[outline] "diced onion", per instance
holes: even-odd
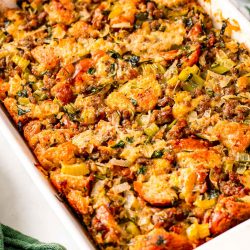
[[[118,185],[113,186],[111,189],[114,193],[122,193],[122,192],[130,190],[131,186],[130,188],[130,185],[126,182],[123,183]]]
[[[113,165],[125,167],[129,167],[130,164],[129,163],[127,160],[120,160],[113,158],[108,162]]]

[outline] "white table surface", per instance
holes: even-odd
[[[14,228],[43,242],[54,242],[59,243],[66,247],[69,250],[79,250],[71,237],[50,207],[48,206],[46,201],[23,168],[15,155],[11,150],[9,143],[4,138],[0,132],[0,222]]]

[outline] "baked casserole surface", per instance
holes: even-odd
[[[109,0],[105,1],[93,0],[20,0],[18,9],[7,9],[0,18],[0,98],[40,163],[39,168],[50,180],[58,192],[70,205],[84,223],[98,248],[110,250],[120,249],[139,250],[190,250],[200,245],[250,217],[250,158],[249,154],[250,138],[250,56],[245,46],[231,39],[231,33],[240,27],[226,19],[219,30],[214,28],[210,18],[196,1],[180,0]]]

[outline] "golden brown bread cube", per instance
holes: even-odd
[[[29,112],[20,114],[20,112],[18,115],[18,110],[17,103],[16,99],[15,99],[11,97],[6,97],[4,101],[4,104],[8,112],[11,116],[15,123],[18,124],[18,122],[21,122],[23,125],[29,118]]]
[[[158,176],[154,176],[153,174],[147,182],[143,182],[135,181],[134,184],[134,188],[135,190],[139,195],[141,197],[146,201],[152,205],[159,206],[165,206],[173,204],[178,198],[177,194],[176,193],[169,185],[168,181],[164,177]]]
[[[41,145],[37,145],[37,146],[34,151],[39,161],[45,169],[53,169],[59,167],[60,167],[61,162],[68,163],[66,164],[71,164],[75,163],[76,159],[75,156],[78,152],[78,148],[70,142],[66,142],[57,146],[51,147],[47,149],[43,148]]]
[[[233,196],[229,196],[231,197],[224,197],[220,199],[216,205],[214,210],[210,218],[210,230],[212,234],[216,235],[220,234],[234,226],[250,218],[250,202],[245,202],[243,197]]]
[[[152,231],[145,235],[141,235],[134,238],[131,243],[130,250],[183,250],[189,250],[193,249],[192,245],[191,244],[185,236],[179,235],[175,233],[170,232],[166,232],[163,228],[157,228],[152,230]]]
[[[74,208],[76,212],[82,215],[88,214],[89,212],[89,205],[90,201],[89,197],[85,197],[83,192],[78,190],[71,189],[67,195],[66,196],[67,199],[70,205]]]
[[[60,173],[60,170],[55,170],[57,171],[52,171],[50,174],[50,179],[52,183],[60,193],[63,193],[68,195],[72,190],[70,189],[81,191],[81,195],[85,196],[89,194],[90,184],[93,179],[93,177],[92,176],[88,177],[82,176],[76,176],[64,174]],[[71,197],[72,200],[79,196],[79,193],[72,193],[72,194],[68,196]]]
[[[119,235],[120,237],[121,230],[113,216],[110,211],[105,205],[101,205],[96,211],[96,215],[95,216],[92,220],[92,230],[96,232],[95,234],[95,238],[98,243],[110,243],[119,241]]]

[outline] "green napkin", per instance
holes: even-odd
[[[21,233],[5,225],[1,224],[0,225],[0,250],[65,250],[67,249],[58,244],[52,243],[42,243],[35,239]]]

